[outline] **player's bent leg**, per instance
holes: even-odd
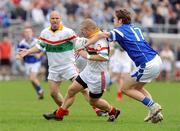
[[[79,83],[83,86],[84,90],[81,91],[81,92],[85,98],[88,103],[89,103],[89,92],[87,84],[82,80],[80,76],[79,75],[76,79],[77,82]],[[93,110],[96,112],[97,116],[107,116],[107,113],[101,110],[94,106],[92,106]]]
[[[149,98],[152,99],[152,97],[150,93],[143,87],[136,87],[136,89],[142,93],[143,94],[145,94],[143,95]]]
[[[57,105],[60,106],[62,105],[64,99],[62,95],[59,90],[59,87],[61,83],[61,81],[57,82],[52,80],[48,80],[49,87],[50,93],[51,96]]]
[[[150,93],[143,87],[143,88],[136,87],[136,89],[140,91],[142,93],[147,97],[151,99],[152,99],[152,97]],[[148,122],[149,120],[150,115],[150,111],[148,109],[148,114],[147,115],[144,119],[144,122]]]
[[[148,107],[149,107],[150,112],[150,116],[149,114],[145,119],[145,121],[149,121],[150,120],[162,110],[161,106],[157,103],[154,103],[152,99],[144,95],[144,92],[140,91],[140,90],[144,88],[142,87],[146,84],[145,83],[137,82],[131,78],[130,77],[128,78],[128,77],[126,78],[124,83],[125,83],[127,84],[123,85],[122,91],[127,95],[141,102]]]
[[[152,99],[152,97],[150,93],[143,87],[135,87],[135,89],[136,89],[142,93],[143,94],[145,94],[143,95],[149,98]],[[148,122],[148,120],[150,116],[150,111],[148,109],[148,114],[147,115],[144,119],[144,122]]]
[[[110,108],[110,106],[105,100],[97,98],[93,99],[94,98],[90,98],[89,102],[91,106],[92,106],[94,111],[95,111],[97,116],[108,116],[108,112]],[[109,106],[109,107],[107,110],[106,108]],[[103,105],[106,104],[106,106]]]
[[[59,86],[61,82],[56,82],[52,80],[48,80],[49,87],[50,91],[50,94],[53,99],[58,106],[61,106],[63,102],[63,97],[59,91]],[[43,116],[45,119],[50,120],[55,118],[56,109],[54,112],[50,113],[44,113]],[[67,112],[66,116],[68,114]]]
[[[76,94],[81,91],[84,90],[83,86],[75,80],[68,89],[66,96],[62,105],[56,112],[55,117],[56,120],[63,120],[63,118],[68,110],[67,109],[74,103],[75,97]]]
[[[162,109],[160,105],[157,103],[155,103],[153,102],[151,94],[144,88],[138,87],[140,88],[135,88],[138,90],[142,93],[148,98],[151,100],[152,105],[150,104],[152,106],[149,106],[149,110],[148,115],[144,118],[144,122],[147,122],[151,120],[152,122],[153,120],[152,121],[153,117],[155,119],[154,122],[155,123],[159,123],[157,122],[159,118],[160,121],[164,119],[163,118],[162,113],[156,117],[156,114],[160,114],[159,113]]]
[[[85,89],[81,91],[82,94],[87,102],[89,102],[89,93],[88,89]]]
[[[90,98],[90,99],[89,103],[93,106],[94,106],[102,110],[106,111],[110,111],[111,107],[111,106],[106,100],[98,98]]]
[[[67,109],[73,104],[75,96],[79,91],[80,93],[83,89],[84,91],[84,87],[75,80],[68,89],[64,102],[62,106],[62,108]]]
[[[92,106],[93,109],[98,117],[104,117],[108,116],[108,112],[100,109],[94,106]]]
[[[95,106],[92,106],[92,107],[95,112],[97,116],[107,116],[108,115],[107,112],[100,109]],[[85,89],[81,91],[81,92],[88,103],[89,103],[89,93],[88,89]]]
[[[124,80],[123,86],[121,90],[125,93],[124,94],[128,95],[128,96],[133,98],[134,99],[139,101],[143,101],[144,97],[145,97],[144,92],[142,92],[140,91],[144,88],[142,87],[147,83],[138,82],[134,80],[134,79],[129,76],[126,76],[126,78]]]
[[[120,110],[115,108],[116,107],[111,106],[106,100],[100,98],[102,95],[102,93],[98,94],[94,94],[90,93],[90,103],[91,105],[96,107],[104,111],[108,112],[109,117],[108,120],[109,122],[113,122],[118,117],[120,113]]]

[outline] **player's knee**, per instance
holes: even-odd
[[[54,91],[51,91],[50,94],[51,97],[54,98],[58,97],[58,92]]]
[[[71,97],[75,95],[76,91],[75,89],[71,88],[69,88],[68,91],[68,95]]]
[[[33,77],[31,76],[29,76],[29,80],[33,82]]]
[[[89,100],[89,104],[92,106],[96,106],[97,100],[98,99],[94,99],[90,98]]]
[[[33,82],[34,80],[35,82],[35,77],[31,75],[29,76],[29,80]]]
[[[88,95],[88,91],[87,90],[83,90],[80,92],[84,95]]]

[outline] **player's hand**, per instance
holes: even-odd
[[[35,57],[38,59],[39,59],[43,56],[39,53],[34,55],[36,56]]]
[[[79,51],[77,55],[83,56],[82,57],[87,59],[88,54],[87,51],[83,50]]]
[[[16,59],[21,59],[28,54],[28,49],[21,49],[18,53],[17,52]]]
[[[75,55],[79,55],[79,52],[85,49],[85,47],[81,47],[83,48],[80,48],[75,51]]]
[[[99,35],[101,35],[100,38],[102,35],[103,39],[104,37],[107,38],[109,37],[109,32],[105,31],[101,34]]]
[[[16,59],[18,60],[22,60],[22,58],[18,52],[16,55]]]

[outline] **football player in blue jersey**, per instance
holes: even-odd
[[[30,55],[25,56],[23,59],[25,67],[26,74],[28,77],[37,93],[38,97],[38,99],[43,99],[44,93],[43,88],[42,88],[38,79],[37,75],[40,69],[41,65],[41,57],[43,56],[43,52],[39,53],[38,53]],[[37,39],[33,37],[33,32],[31,28],[30,27],[26,27],[24,30],[24,39],[22,40],[21,41],[18,46],[19,49],[28,49],[32,47],[37,43]]]
[[[90,39],[87,44],[86,47],[94,43],[98,40],[103,38],[107,38],[109,42],[110,41],[115,41],[127,52],[129,56],[135,64],[136,65],[136,69],[132,72],[131,76],[127,76],[124,81],[122,88],[123,93],[132,98],[141,102],[146,106],[149,107],[149,111],[148,116],[143,120],[146,122],[150,121],[154,123],[156,123],[162,120],[163,120],[163,116],[161,112],[162,108],[159,104],[154,102],[150,94],[144,87],[145,84],[150,82],[158,76],[160,72],[162,63],[161,59],[156,51],[150,47],[149,43],[146,41],[142,33],[140,28],[132,24],[131,23],[131,16],[130,12],[125,9],[119,9],[115,11],[114,18],[114,22],[115,28],[109,32],[106,32],[100,33],[96,36]],[[154,122],[155,117],[156,118],[156,122]]]

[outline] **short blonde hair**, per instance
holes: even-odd
[[[84,19],[86,20],[82,21],[80,25],[80,29],[91,31],[94,31],[98,29],[98,27],[96,23],[91,19],[87,18],[89,19]]]

